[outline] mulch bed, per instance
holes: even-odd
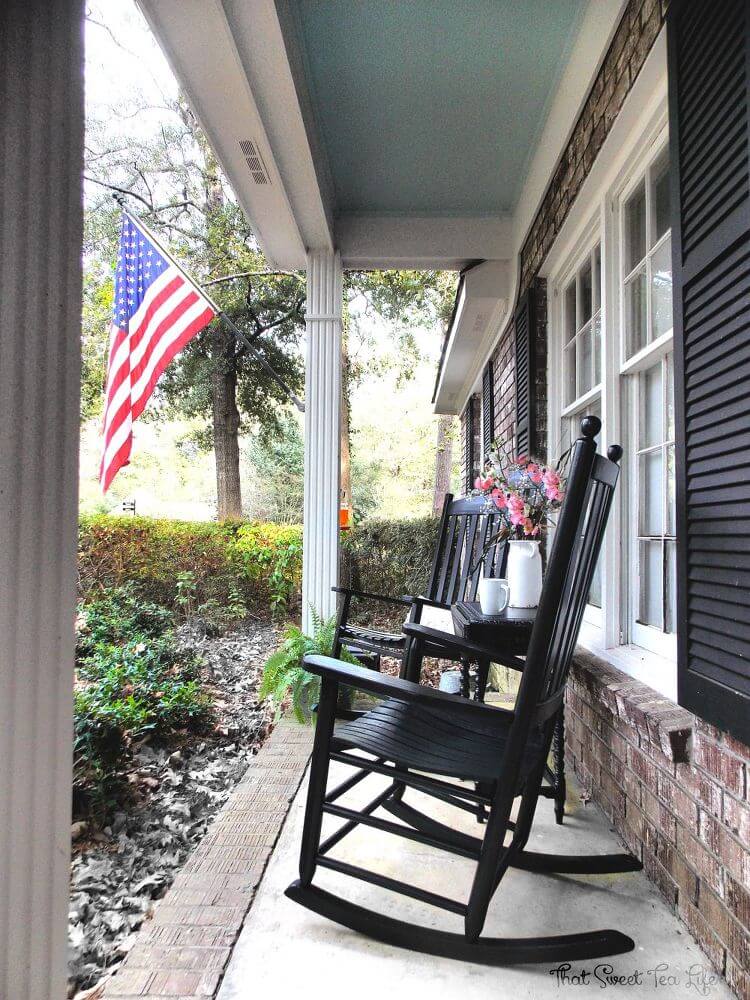
[[[164,895],[187,857],[246,770],[249,763],[272,729],[269,709],[258,704],[257,693],[264,661],[280,640],[278,629],[269,623],[249,620],[223,635],[215,635],[200,621],[180,627],[177,636],[178,643],[201,658],[203,680],[213,693],[217,724],[209,737],[188,737],[167,749],[142,743],[135,751],[128,779],[131,796],[103,830],[91,830],[85,822],[74,823],[69,930],[69,997],[85,997],[96,983],[122,961],[143,921],[150,915],[155,901]]]

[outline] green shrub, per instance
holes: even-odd
[[[235,522],[220,523],[186,522],[146,518],[96,515],[81,517],[79,525],[79,587],[82,598],[93,599],[104,590],[130,584],[135,586],[143,599],[179,612],[182,618],[198,612],[227,620],[243,616],[250,607],[271,607],[290,612],[300,598],[302,527]]]
[[[103,818],[121,791],[123,771],[128,761],[132,743],[148,736],[155,741],[167,741],[179,733],[204,730],[211,717],[211,702],[200,681],[197,662],[175,648],[171,627],[175,618],[168,609],[139,600],[132,585],[99,595],[96,601],[79,606],[76,687],[74,698],[74,793],[76,810]]]
[[[266,587],[272,609],[280,612],[293,604],[301,588],[302,564],[302,530],[300,526],[291,526],[267,523],[242,524],[237,531],[235,550],[245,578],[253,582]]]
[[[397,521],[374,519],[358,524],[342,538],[342,559],[345,573],[353,587],[364,591],[396,596],[404,594],[412,595],[423,593],[428,583],[439,524],[438,519],[431,516]]]

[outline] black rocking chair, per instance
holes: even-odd
[[[469,497],[456,500],[451,494],[446,494],[441,515],[439,532],[426,594],[420,597],[381,595],[344,587],[333,587],[334,591],[340,595],[332,653],[335,658],[344,646],[356,653],[364,651],[372,655],[378,669],[381,655],[393,658],[401,663],[401,677],[405,674],[405,665],[409,657],[410,637],[402,631],[390,632],[350,622],[352,600],[380,602],[402,606],[411,621],[420,623],[424,606],[448,610],[455,601],[475,601],[481,575],[502,576],[507,551],[504,542],[491,545],[481,558],[483,550],[501,525],[501,516],[488,509],[485,497]],[[430,649],[430,643],[423,643],[423,654],[446,659],[459,659],[443,648]]]
[[[611,447],[607,459],[595,453],[600,420],[587,416],[572,455],[566,495],[560,514],[514,712],[506,711],[321,656],[306,657],[304,665],[322,679],[300,859],[300,878],[286,889],[287,896],[319,914],[376,939],[420,952],[492,965],[589,959],[633,950],[633,940],[616,930],[599,930],[548,937],[480,939],[489,904],[509,866],[542,873],[598,874],[639,870],[642,865],[630,855],[574,856],[540,854],[526,850],[555,720],[563,701],[566,679],[619,472],[620,447]],[[474,860],[477,865],[467,903],[448,898],[330,856],[335,845],[360,824]],[[463,916],[464,934],[422,927],[360,907],[312,884],[317,867],[339,872]],[[412,788],[474,813],[479,802],[488,808],[488,820],[482,840],[456,831],[404,802],[404,792]],[[380,696],[385,700],[361,717],[334,728],[338,684],[350,685]],[[371,773],[389,778],[386,789],[359,811],[342,805],[340,798]],[[355,773],[330,791],[326,790],[330,760],[353,766]],[[344,823],[321,843],[323,814],[339,817]],[[398,819],[399,823],[374,815],[380,806]],[[521,799],[515,822],[511,820],[511,809],[517,796]]]

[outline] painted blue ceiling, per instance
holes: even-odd
[[[351,212],[483,215],[513,210],[527,166],[578,27],[585,0],[296,0],[299,36],[312,109],[333,180],[337,213]]]

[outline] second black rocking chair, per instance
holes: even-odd
[[[377,940],[427,953],[486,964],[571,961],[632,951],[635,942],[618,930],[608,929],[546,937],[482,939],[481,935],[490,902],[509,867],[545,873],[595,874],[639,870],[641,864],[630,855],[572,856],[542,854],[526,850],[551,740],[619,472],[620,447],[610,448],[608,459],[596,454],[597,417],[586,417],[573,452],[565,500],[560,514],[514,712],[486,706],[401,679],[385,676],[326,657],[306,657],[306,667],[322,679],[300,860],[300,878],[286,889],[287,896],[318,913]],[[331,856],[336,845],[360,824],[474,860],[477,864],[467,902],[452,899]],[[311,884],[318,867],[339,872],[454,913],[464,918],[464,934],[421,927],[359,906]],[[411,788],[473,813],[480,803],[488,809],[488,819],[482,839],[459,832],[405,803],[404,794]],[[334,729],[337,690],[340,683],[380,695],[384,700],[366,714]],[[363,809],[347,808],[339,800],[370,773],[388,778],[388,786]],[[326,789],[331,760],[354,767],[354,774],[330,791]],[[341,818],[343,825],[321,842],[323,816]],[[516,798],[521,797],[515,822],[510,816]],[[374,815],[381,808],[401,822]]]

